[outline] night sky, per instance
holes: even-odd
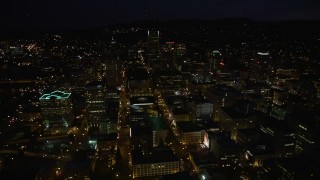
[[[154,19],[168,20],[173,19],[210,19],[233,18],[243,17],[255,20],[270,21],[292,20],[297,19],[316,20],[320,20],[320,0],[183,0],[89,0],[15,0],[4,2],[1,0],[0,5],[1,22],[5,25],[3,29],[12,30],[26,30],[39,29],[43,30],[58,29],[70,29],[98,27],[110,24],[143,20]]]

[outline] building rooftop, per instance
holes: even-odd
[[[184,132],[195,132],[200,131],[204,128],[203,127],[201,124],[197,124],[190,121],[185,121],[187,122],[176,122],[177,125],[179,129],[180,130]]]
[[[242,134],[242,135],[249,136],[249,137],[252,136],[258,135],[261,131],[259,129],[255,128],[250,128],[252,129],[238,129],[238,132]]]
[[[84,160],[82,161],[78,160],[74,160],[69,162],[68,162],[65,167],[66,170],[80,170],[78,171],[85,170],[83,169],[89,170],[91,166],[91,161],[89,160]]]
[[[215,122],[211,119],[207,119],[209,120],[203,120],[196,123],[201,127],[203,127],[203,129],[210,130],[210,129],[212,130],[216,130],[220,129],[220,127],[219,123]]]
[[[168,126],[165,121],[162,117],[152,116],[151,116],[148,118],[151,124],[152,130],[155,131],[161,130],[168,129]]]
[[[132,136],[152,136],[152,128],[150,123],[144,122],[136,122],[132,124],[131,129]]]
[[[213,50],[211,53],[212,56],[221,56],[221,54],[219,50]]]
[[[208,179],[220,180],[224,180],[233,179],[239,178],[240,175],[236,172],[235,171],[232,167],[206,167],[205,170],[206,174],[208,177]]]
[[[154,72],[154,76],[159,77],[163,76],[168,77],[176,76],[180,75],[181,77],[181,72],[177,71],[179,70],[173,69],[164,68],[162,69],[157,70]]]
[[[131,67],[133,68],[129,68],[128,73],[128,79],[131,80],[148,80],[149,74],[146,68],[144,67]]]
[[[203,96],[197,95],[193,96],[190,97],[190,98],[194,103],[199,104],[210,103],[210,101]]]
[[[241,95],[241,93],[237,90],[234,88],[230,86],[228,86],[224,84],[219,84],[217,85],[216,85],[212,87],[208,88],[208,90],[209,92],[214,94],[218,96],[236,96],[240,97]]]
[[[165,100],[168,105],[168,106],[172,107],[173,106],[180,106],[185,104],[187,100],[186,96],[176,95],[174,96],[169,96],[165,97]]]
[[[164,180],[173,179],[187,179],[196,180],[196,178],[191,176],[189,172],[185,171],[184,172],[180,172],[173,174],[164,175],[162,176]]]
[[[145,155],[144,156],[140,149],[134,149],[132,152],[132,163],[133,165],[144,164],[156,163],[167,162],[174,162],[179,161],[178,157],[175,156],[171,148],[167,146],[160,146],[162,147],[157,147],[153,149],[151,154]]]
[[[265,82],[260,82],[252,81],[248,80],[247,82],[246,80],[245,89],[270,89],[270,86]]]
[[[215,134],[215,135],[217,139],[217,143],[219,144],[220,148],[221,148],[225,150],[229,149],[234,150],[239,150],[240,148],[240,147],[237,143],[224,133],[219,133]]]
[[[266,143],[262,142],[259,144],[254,144],[248,147],[248,151],[246,151],[250,154],[248,155],[255,156],[266,155],[270,155],[275,154],[275,150],[271,147],[273,146],[269,144],[271,143]]]
[[[248,115],[244,112],[241,112],[237,110],[235,106],[230,106],[232,107],[221,107],[222,110],[233,119],[237,119],[246,118],[247,116]]]
[[[310,165],[310,164],[305,162],[305,161],[298,158],[285,159],[283,158],[278,160],[278,166],[284,169],[291,174],[294,175],[295,178],[305,178],[310,177],[311,179],[312,175],[311,174],[315,173],[315,168]],[[319,169],[318,172],[316,173],[319,173]],[[315,179],[317,179],[316,177]]]
[[[173,115],[182,115],[189,114],[189,111],[183,108],[174,108],[170,111],[172,111]]]
[[[88,89],[93,89],[91,88],[97,89],[95,88],[100,89],[101,89],[105,87],[105,83],[101,81],[93,81],[85,85],[85,88]]]
[[[113,133],[109,134],[99,135],[98,140],[99,141],[116,141],[118,136],[118,134],[116,133]]]
[[[62,91],[55,91],[53,92],[49,93],[51,94],[44,94],[38,99],[41,100],[49,100],[53,98],[56,99],[68,99],[70,97],[71,93],[67,93]]]
[[[155,98],[152,96],[133,96],[135,97],[131,97],[130,100],[130,105],[139,105],[137,106],[141,105],[139,106],[148,105],[154,105],[155,103]]]
[[[192,157],[194,160],[195,164],[199,165],[197,166],[201,166],[212,165],[217,164],[217,162],[215,156],[207,149],[200,149],[198,148],[197,150],[191,153]]]
[[[292,133],[294,132],[293,129],[291,129],[286,121],[284,121],[278,120],[272,117],[268,117],[270,118],[265,119],[262,123],[261,127],[264,128],[268,129],[270,132],[270,130],[274,133],[280,132],[283,133]]]

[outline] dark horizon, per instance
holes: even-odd
[[[154,1],[150,2],[146,1],[132,2],[125,0],[120,2],[116,1],[108,2],[99,1],[93,2],[87,2],[82,0],[74,2],[63,2],[59,1],[51,2],[44,2],[36,0],[28,2],[17,0],[18,1],[5,3],[2,7],[0,19],[4,24],[3,31],[16,31],[14,32],[33,31],[37,30],[44,31],[66,30],[75,29],[84,29],[108,26],[114,24],[128,23],[132,22],[153,20],[157,19],[162,21],[186,19],[214,20],[223,19],[248,18],[257,21],[279,21],[302,20],[320,20],[320,2],[312,0],[308,0],[301,2],[297,0],[288,1],[262,0],[250,2],[247,0],[240,2],[235,0],[223,1],[219,0],[215,1],[202,0],[197,2],[187,1]]]
[[[108,28],[127,27],[131,25],[136,26],[147,26],[151,28],[155,25],[154,29],[161,24],[170,23],[177,23],[190,22],[194,23],[196,22],[209,23],[232,22],[240,22],[263,23],[277,24],[284,23],[307,23],[312,24],[316,27],[319,22],[320,24],[320,19],[314,20],[301,19],[281,20],[256,20],[246,17],[237,17],[233,18],[228,18],[206,19],[193,18],[187,19],[155,19],[139,20],[124,22],[109,23],[109,24],[91,26],[87,27],[62,27],[50,28],[46,27],[38,28],[16,29],[13,28],[9,29],[4,28],[0,30],[1,34],[0,37],[5,37],[19,35],[26,35],[32,33],[40,34],[53,33],[73,33],[90,32],[94,32],[97,30],[101,30],[104,28]]]

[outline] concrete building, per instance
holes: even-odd
[[[194,121],[200,121],[207,118],[212,119],[213,111],[214,108],[212,103],[208,100],[201,96],[193,96],[191,100],[192,113],[193,117],[192,117]]]
[[[108,86],[119,86],[121,83],[121,74],[120,76],[121,69],[121,65],[119,57],[111,57],[111,59],[108,59],[106,63],[106,82]]]
[[[177,122],[177,126],[180,132],[180,135],[182,143],[187,144],[200,144],[203,142],[204,136],[203,127],[202,127],[198,124],[193,124],[195,123],[188,121],[190,122]]]
[[[222,167],[234,167],[239,166],[240,159],[243,154],[244,154],[242,148],[233,140],[229,136],[224,133],[218,132],[220,133],[216,133],[208,132],[208,135],[209,149],[214,155],[218,164]]]
[[[256,122],[254,113],[244,113],[243,111],[239,111],[236,106],[231,106],[233,107],[222,107],[222,108],[218,110],[219,114],[219,118],[221,125],[222,129],[230,132],[233,140],[237,140],[237,130],[240,129],[248,129],[253,128],[256,126]]]
[[[193,120],[191,118],[190,112],[186,109],[180,108],[174,108],[170,111],[172,111],[173,118],[175,122],[180,122],[189,121]]]
[[[132,177],[134,178],[145,177],[155,176],[159,176],[178,173],[180,170],[180,164],[179,159],[175,156],[170,148],[166,146],[155,148],[154,148],[152,152],[149,154],[143,153],[137,149],[133,150],[132,153]]]

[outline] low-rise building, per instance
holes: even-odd
[[[174,155],[172,150],[169,147],[165,146],[161,146],[163,147],[158,147],[153,149],[153,150],[150,154],[148,153],[144,153],[140,150],[137,148],[132,151],[132,177],[135,178],[143,177],[158,176],[178,173],[180,170],[180,163],[178,158]]]

